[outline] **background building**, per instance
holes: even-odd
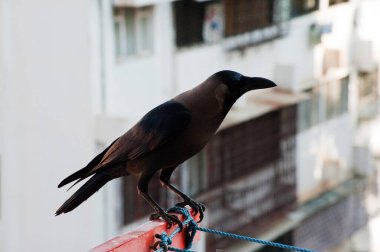
[[[189,1],[151,0],[26,1],[0,0],[0,251],[83,251],[143,222],[152,210],[137,196],[133,177],[112,182],[72,213],[54,218],[54,211],[70,194],[55,188],[61,179],[86,164],[89,159],[132,125],[151,108],[180,92],[195,86],[213,73],[222,69],[233,69],[247,75],[267,77],[278,83],[278,88],[246,95],[235,106],[211,143],[198,155],[182,165],[173,179],[184,190],[206,203],[208,210],[205,220],[209,226],[322,251],[346,251],[350,248],[362,251],[380,251],[372,232],[378,223],[380,138],[378,110],[379,106],[379,82],[380,38],[376,30],[379,23],[380,2],[375,0],[254,0]],[[268,248],[224,241],[207,236],[198,247],[209,251],[218,248],[228,251],[275,251]],[[170,192],[153,190],[160,185],[152,183],[151,187],[157,200],[168,207],[178,200]]]

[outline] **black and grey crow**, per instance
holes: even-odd
[[[137,188],[140,195],[152,206],[156,213],[151,218],[161,218],[168,222],[169,227],[174,223],[181,224],[177,217],[166,212],[152,199],[148,192],[149,181],[156,172],[160,170],[160,180],[162,184],[181,197],[184,201],[176,205],[183,206],[188,205],[200,214],[200,218],[203,218],[204,205],[190,198],[170,183],[170,178],[176,167],[200,151],[215,133],[230,109],[237,99],[245,93],[251,90],[268,88],[276,86],[272,81],[257,77],[247,77],[233,71],[225,70],[216,73],[194,88],[181,94],[149,111],[137,124],[117,139],[101,153],[96,156],[87,166],[64,179],[57,187],[61,187],[73,181],[79,182],[91,176],[93,176],[81,187],[56,211],[56,215],[69,212],[86,200],[109,181],[118,177],[132,175],[138,176],[138,183]]]

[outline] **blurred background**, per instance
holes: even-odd
[[[379,183],[380,150],[379,83],[380,37],[380,0],[234,0],[208,1],[178,0],[70,0],[62,1],[40,0],[0,0],[0,252],[34,251],[85,251],[146,221],[152,209],[136,195],[135,179],[131,178],[111,182],[72,213],[55,217],[55,209],[73,193],[57,189],[57,185],[63,178],[87,164],[90,159],[136,122],[148,110],[171,97],[200,83],[216,71],[230,69],[249,75],[269,78],[278,84],[277,88],[245,95],[233,108],[216,136],[202,152],[178,168],[172,181],[207,205],[205,225],[215,228],[322,251],[380,252]],[[198,251],[284,251],[271,248],[207,236],[197,246]],[[161,185],[152,181],[150,189],[161,205],[170,206],[179,200],[171,193],[157,188]]]

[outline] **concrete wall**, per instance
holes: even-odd
[[[298,91],[306,87],[302,83],[308,83],[321,76],[323,49],[333,47],[342,48],[345,55],[349,52],[352,32],[349,28],[353,21],[353,3],[338,5],[310,15],[305,15],[291,20],[289,36],[237,52],[224,52],[223,43],[190,47],[178,50],[175,46],[171,4],[162,0],[153,7],[154,31],[154,49],[152,55],[119,62],[115,60],[112,9],[111,0],[76,1],[18,0],[0,0],[0,173],[0,251],[84,251],[112,236],[120,225],[120,218],[117,218],[116,200],[117,182],[110,185],[89,200],[74,212],[64,216],[54,217],[54,210],[71,194],[55,188],[61,179],[86,164],[95,152],[95,142],[108,143],[150,108],[180,92],[192,87],[220,69],[233,69],[248,74],[277,79],[276,66],[290,66],[290,74],[283,87]],[[298,151],[297,155],[299,194],[310,191],[320,183],[318,172],[323,155],[330,154],[342,160],[349,160],[349,152],[351,128],[345,126],[351,120],[345,115],[301,134],[297,138]],[[333,21],[333,32],[325,36],[320,46],[310,47],[308,35],[310,25],[318,20]],[[374,34],[363,31],[360,36],[367,38]],[[370,6],[377,1],[365,0]],[[365,11],[371,11],[372,7],[366,6]],[[365,21],[358,27],[367,27]],[[366,14],[361,14],[368,24]],[[321,5],[326,6],[326,1],[321,1]],[[99,114],[107,116],[94,117]]]
[[[89,28],[89,1],[10,1],[0,0],[0,80],[1,100],[0,153],[2,158],[0,237],[0,251],[85,251],[103,240],[96,210],[97,197],[89,201],[72,214],[56,217],[54,213],[57,207],[70,195],[63,190],[57,190],[57,185],[61,179],[83,166],[93,154],[94,147],[91,112]]]
[[[223,41],[213,44],[207,44],[177,49],[174,43],[172,12],[170,2],[154,5],[154,20],[159,22],[154,22],[154,48],[153,55],[127,59],[123,62],[116,62],[113,51],[114,42],[112,30],[112,16],[107,19],[108,34],[109,38],[105,44],[105,50],[111,53],[107,63],[107,112],[114,115],[132,117],[136,119],[154,105],[169,98],[174,94],[188,89],[198,84],[211,74],[222,69],[230,69],[239,71],[245,74],[265,77],[279,81],[281,87],[297,91],[304,89],[306,83],[316,84],[314,80],[321,77],[323,54],[325,48],[342,48],[343,58],[348,57],[351,34],[351,29],[347,22],[352,22],[354,4],[341,4],[325,10],[309,15],[300,16],[291,20],[289,35],[282,38],[253,47],[248,47],[241,51],[225,52]],[[309,44],[309,29],[312,23],[332,23],[333,32],[324,36],[322,44],[315,46]],[[282,77],[276,72],[277,66],[287,66],[289,72],[287,77]],[[110,15],[112,9],[104,10],[105,15]]]
[[[105,19],[108,39],[104,45],[107,53],[106,64],[107,73],[106,92],[106,112],[111,115],[127,117],[132,119],[137,120],[150,109],[165,100],[173,94],[173,77],[175,68],[173,64],[174,42],[174,30],[170,28],[173,26],[172,19],[171,5],[168,3],[164,3],[154,5],[153,12],[153,51],[151,55],[138,56],[134,56],[121,61],[115,60],[114,46],[113,21],[111,14],[112,12],[110,4],[103,9],[104,15],[109,17]]]
[[[352,175],[352,159],[353,129],[352,118],[349,113],[345,114],[315,126],[298,134],[296,140],[297,191],[297,195],[300,202],[314,198],[320,193],[327,190],[348,178]]]
[[[352,26],[354,14],[354,3],[346,3],[328,7],[327,1],[321,1],[322,10],[309,15],[304,15],[290,20],[290,30],[287,36],[253,47],[248,47],[240,51],[225,52],[223,41],[212,44],[206,44],[182,48],[175,48],[173,30],[164,27],[174,27],[170,3],[159,4],[154,6],[154,19],[160,21],[154,27],[154,37],[157,41],[152,56],[136,58],[117,63],[113,57],[108,60],[107,106],[108,113],[137,120],[143,113],[153,106],[177,93],[193,87],[208,77],[211,73],[224,69],[233,69],[249,75],[266,77],[277,81],[280,87],[290,89],[297,92],[316,84],[327,77],[323,73],[323,57],[325,50],[338,48],[341,52],[341,67],[348,71],[353,33]],[[312,157],[304,153],[304,149],[310,149],[310,139],[315,136],[318,152],[328,148],[332,141],[342,160],[349,156],[349,147],[352,143],[350,128],[344,127],[349,120],[346,116],[344,119],[337,119],[316,129],[312,129],[298,136],[298,155],[297,155],[300,185],[298,189],[300,193],[320,186],[320,181],[315,169],[321,162],[320,154]],[[328,25],[332,27],[332,31],[325,34],[319,44],[310,44],[309,33],[311,24]],[[105,44],[108,51],[113,51],[114,41],[110,40]],[[282,74],[277,70],[282,67]],[[343,127],[346,131],[338,130]]]
[[[350,71],[351,84],[350,91],[350,112],[343,115],[313,127],[298,134],[297,139],[297,176],[298,186],[297,190],[300,202],[304,201],[329,188],[335,183],[342,181],[353,173],[354,160],[352,160],[353,156],[354,133],[355,129],[353,120],[355,115],[355,98],[353,95],[354,88],[357,84],[356,73],[357,69],[351,68]],[[325,10],[321,15],[325,20],[331,20],[333,25],[333,32],[324,37],[322,43],[327,48],[340,48],[344,53],[343,64],[347,67],[351,66],[357,56],[358,51],[356,40],[372,41],[373,47],[373,51],[370,56],[372,56],[374,61],[379,60],[379,54],[377,53],[380,43],[378,34],[374,31],[373,26],[379,23],[380,19],[378,15],[370,14],[380,10],[380,3],[376,1],[367,0],[369,1],[361,1],[358,6],[358,10],[355,14],[349,5],[343,6],[337,5]],[[355,20],[356,27],[350,29],[348,24],[353,24]],[[328,164],[328,161],[333,161],[337,164]]]

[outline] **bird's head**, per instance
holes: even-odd
[[[228,70],[223,70],[212,75],[210,79],[211,83],[214,83],[215,91],[215,97],[218,102],[221,113],[225,115],[240,96],[249,91],[259,89],[271,88],[277,85],[271,81],[264,78],[256,77],[248,77],[236,72]]]
[[[231,96],[238,98],[245,93],[252,90],[269,88],[277,86],[276,84],[268,79],[257,77],[248,77],[236,72],[228,70],[224,70],[213,74],[220,82],[220,84],[223,84],[227,86]]]

